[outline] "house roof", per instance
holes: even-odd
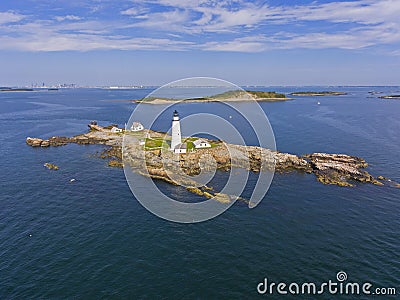
[[[201,139],[199,139],[193,142],[194,146],[198,146],[202,143],[210,144],[206,141]]]
[[[187,144],[185,143],[181,143],[177,145],[176,145],[174,149],[187,149]]]

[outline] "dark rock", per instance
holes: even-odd
[[[27,139],[26,137],[26,143],[31,146],[34,147],[40,147],[42,142],[43,142],[43,140],[38,138],[32,138],[28,137]]]
[[[52,170],[59,170],[59,167],[57,165],[49,163],[45,163],[44,165],[47,169]]]
[[[123,165],[122,161],[116,160],[111,160],[108,162],[108,166],[112,167],[116,167],[121,168],[123,167]]]
[[[50,145],[50,144],[49,140],[44,140],[42,141],[40,146],[43,147],[49,147]]]

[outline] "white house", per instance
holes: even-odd
[[[144,129],[143,125],[139,122],[133,122],[132,126],[131,126],[130,130],[135,132],[144,130]]]
[[[199,140],[194,141],[193,144],[196,149],[203,148],[210,148],[211,146],[211,144],[204,140],[199,139]]]
[[[181,144],[176,145],[174,149],[174,153],[182,154],[183,153],[187,153],[187,144],[185,143],[179,143]]]
[[[111,130],[112,133],[121,133],[123,130],[117,127],[112,127]]]

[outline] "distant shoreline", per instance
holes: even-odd
[[[24,88],[0,88],[0,92],[4,92],[2,93],[9,92],[15,93],[18,92],[45,92],[50,91],[50,92],[54,91],[58,91],[60,89],[58,88],[42,88],[38,89]]]
[[[388,95],[386,96],[381,96],[377,98],[384,99],[400,99],[400,95]]]
[[[326,91],[325,91],[321,92],[294,92],[289,94],[292,96],[319,96],[336,96],[347,95],[347,93],[345,92]]]
[[[34,89],[24,88],[2,88],[4,89],[0,89],[0,92],[31,92],[35,91]]]

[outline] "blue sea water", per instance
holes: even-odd
[[[266,198],[254,210],[238,203],[217,218],[203,223],[185,225],[168,222],[158,218],[147,211],[134,198],[127,184],[122,170],[108,167],[105,161],[94,156],[104,148],[96,145],[82,146],[73,144],[58,148],[35,149],[24,144],[26,136],[46,138],[56,135],[74,135],[83,132],[91,119],[103,124],[116,123],[122,126],[128,119],[135,104],[119,101],[144,97],[152,90],[146,89],[119,91],[95,89],[71,89],[55,91],[0,93],[0,154],[2,162],[0,176],[0,299],[53,298],[165,298],[180,299],[203,298],[253,298],[258,296],[256,285],[266,277],[273,282],[324,282],[335,279],[338,271],[345,271],[352,282],[372,282],[374,287],[395,287],[400,294],[400,240],[400,189],[359,184],[352,188],[322,185],[311,175],[298,173],[276,174]],[[317,152],[344,153],[364,157],[369,164],[368,171],[374,175],[382,175],[400,183],[400,101],[372,98],[368,91],[381,91],[386,94],[399,93],[400,87],[314,87],[315,90],[330,89],[348,92],[347,96],[327,97],[298,97],[293,101],[260,104],[273,126],[278,150],[298,154]],[[185,190],[160,183],[167,194],[193,197]],[[275,87],[262,89],[288,92],[313,89],[309,87]],[[197,104],[182,104],[178,110],[184,115],[191,113]],[[58,172],[48,171],[42,166],[47,161],[61,166]],[[216,112],[216,103],[201,103],[202,107]],[[333,296],[323,295],[327,300]],[[77,180],[70,184],[71,177]]]

